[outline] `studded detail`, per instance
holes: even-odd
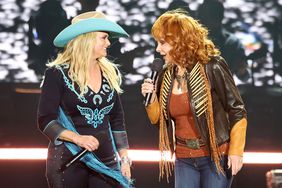
[[[189,80],[189,84],[191,88],[192,98],[194,99],[195,105],[195,112],[197,117],[201,116],[203,113],[207,111],[208,105],[208,97],[205,84],[204,76],[205,75],[201,73],[201,67],[199,66],[203,66],[199,63],[197,63],[192,70],[190,74]]]

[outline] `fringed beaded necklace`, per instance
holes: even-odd
[[[181,93],[183,85],[187,83],[187,71],[186,69],[183,75],[178,75],[176,72],[175,77],[175,78],[177,82],[177,88]],[[176,69],[177,71],[178,73],[178,68]]]

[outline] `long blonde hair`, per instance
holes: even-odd
[[[196,20],[189,16],[185,10],[181,9],[175,9],[177,10],[168,11],[161,15],[155,22],[152,28],[151,32],[154,38],[159,41],[164,40],[172,46],[172,48],[168,54],[173,58],[174,62],[184,67],[192,68],[197,62],[207,63],[210,56],[219,55],[220,53],[211,40],[208,39],[208,30],[204,27]]]
[[[74,85],[74,82],[78,84],[80,91],[80,95],[86,94],[87,90],[87,84],[90,78],[88,72],[90,67],[91,59],[93,56],[93,50],[95,46],[95,41],[97,34],[96,32],[90,32],[78,36],[69,42],[63,52],[58,54],[57,58],[52,62],[47,64],[48,67],[59,66],[57,65],[69,64],[69,69],[68,74]],[[118,65],[115,64],[109,61],[106,57],[101,57],[103,58],[96,59],[101,69],[103,74],[107,79],[112,89],[115,89],[119,93],[123,92],[120,86],[122,81],[120,73],[118,69]]]

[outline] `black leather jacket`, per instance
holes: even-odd
[[[238,89],[235,84],[231,73],[224,59],[218,56],[216,57],[212,57],[210,61],[205,66],[206,74],[210,83],[213,107],[214,121],[217,142],[219,146],[225,142],[229,141],[230,137],[230,132],[233,126],[241,119],[246,118],[247,114],[241,97]],[[208,135],[208,127],[206,118],[205,113],[199,117],[196,116],[195,111],[195,99],[191,98],[191,92],[189,83],[187,83],[188,91],[190,102],[190,106],[193,113],[195,125],[199,131],[204,142],[208,145],[209,141]],[[170,142],[170,149],[174,148],[173,137],[174,137],[173,132],[172,118],[170,117],[169,110],[167,110],[167,115],[168,119],[167,121],[168,131]],[[166,102],[169,107],[170,97],[172,90],[173,84],[171,84],[169,94]],[[163,73],[165,72],[165,68],[161,74],[160,72],[159,82],[158,86],[161,85]],[[160,86],[158,87],[157,93],[159,97]],[[172,74],[172,79],[174,79],[174,74]]]

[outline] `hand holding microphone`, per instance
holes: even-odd
[[[98,149],[100,143],[104,138],[104,133],[100,133],[100,134],[94,136],[90,135],[77,135],[75,141],[76,139],[75,144],[83,148],[85,148],[79,152],[72,158],[61,166],[60,170],[63,171],[65,170],[75,162],[77,161],[89,151],[91,151],[90,152],[95,150]]]
[[[153,60],[152,66],[152,70],[150,78],[145,79],[144,82],[141,87],[141,91],[144,97],[145,97],[145,101],[144,102],[145,106],[148,106],[152,98],[154,92],[156,80],[157,80],[159,71],[162,70],[163,65],[163,61],[161,59],[157,58]]]
[[[97,149],[98,149],[99,145],[99,140],[95,137],[91,135],[77,135],[77,136],[74,143],[79,146],[83,148],[84,148],[89,151],[93,151]]]

